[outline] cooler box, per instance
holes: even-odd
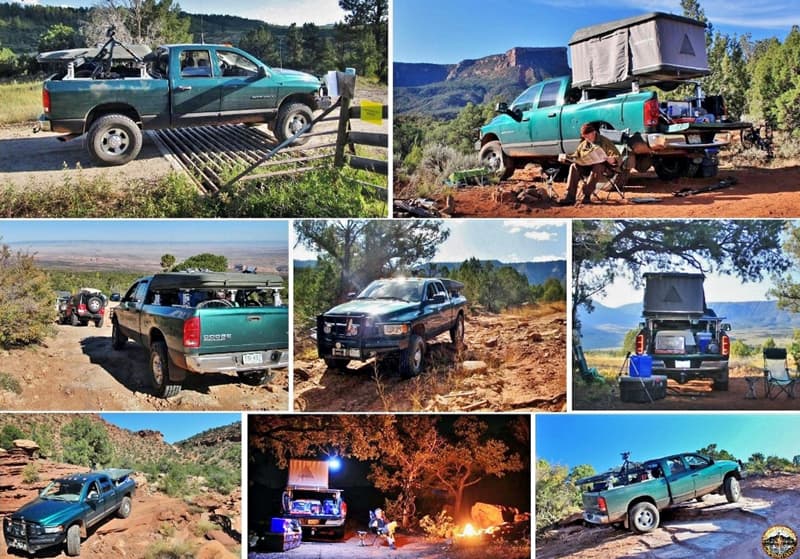
[[[283,518],[272,518],[270,525],[270,532],[275,533],[283,533],[287,532],[292,531],[291,525],[292,525],[291,519]]]
[[[619,380],[620,394],[620,398],[623,402],[644,403],[661,399],[666,398],[667,377],[662,375],[654,375],[647,378],[626,376],[622,376]]]
[[[285,533],[268,533],[263,536],[260,541],[260,546],[264,551],[280,552],[287,551],[299,547],[302,542],[302,534],[295,532],[289,532]]]
[[[708,332],[697,332],[696,336],[698,347],[700,353],[708,353],[708,347],[712,339],[712,334]]]
[[[629,373],[630,377],[643,377],[641,378],[651,377],[652,373],[652,356],[646,354],[642,355],[634,355],[630,356]]]

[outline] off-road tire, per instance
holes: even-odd
[[[420,374],[424,368],[425,358],[425,344],[423,338],[416,334],[412,334],[409,342],[409,346],[401,352],[400,357],[399,370],[401,378],[406,379],[412,378]]]
[[[80,552],[81,534],[79,525],[75,524],[68,528],[66,536],[66,552],[68,556],[78,556]]]
[[[666,181],[673,180],[687,175],[689,164],[689,160],[683,157],[659,157],[654,159],[653,166],[656,173],[659,178]]]
[[[728,476],[725,480],[723,485],[726,498],[729,503],[733,503],[738,502],[741,496],[741,490],[739,482],[737,478],[733,476]]]
[[[152,343],[150,350],[150,365],[151,381],[153,388],[158,396],[164,398],[168,398],[176,396],[181,390],[181,384],[175,384],[170,382],[170,370],[171,364],[165,342],[161,341],[156,341]]]
[[[137,157],[142,147],[142,132],[135,122],[126,116],[118,114],[111,114],[99,118],[90,126],[86,142],[89,153],[93,160],[100,165],[110,166],[126,164]]]
[[[238,371],[237,374],[243,383],[252,386],[259,386],[263,384],[268,380],[269,374],[268,370],[261,370],[257,371]]]
[[[122,350],[127,343],[128,338],[122,332],[116,321],[112,321],[112,348],[115,350]]]
[[[94,321],[96,328],[100,328],[103,327],[104,323],[104,317],[100,317],[102,318],[96,319]]]
[[[132,506],[132,502],[130,496],[124,496],[116,512],[117,517],[125,519],[129,517],[131,512]]]
[[[90,296],[86,301],[86,305],[87,309],[90,313],[95,314],[99,312],[103,307],[103,302],[101,298],[96,296]]]
[[[462,346],[464,341],[464,318],[463,314],[459,314],[453,326],[449,331],[451,340],[452,343],[458,348]]]
[[[81,322],[79,318],[75,312],[73,311],[70,315],[70,324],[73,326],[80,326]]]
[[[629,523],[631,528],[638,533],[644,533],[649,532],[658,527],[660,520],[659,510],[652,503],[646,502],[640,502],[633,506],[629,512]]]
[[[349,363],[351,359],[341,359],[337,358],[325,357],[324,361],[328,369],[344,371]]]
[[[713,390],[722,391],[729,391],[729,374],[727,370],[717,378],[713,379]]]
[[[291,103],[280,108],[274,126],[274,133],[280,143],[291,137],[304,126],[313,120],[312,110],[307,105],[300,103]],[[311,139],[307,136],[301,136],[290,144],[296,146],[303,145]]]
[[[481,149],[479,153],[479,158],[482,165],[490,170],[492,174],[498,177],[502,180],[509,178],[514,172],[514,161],[503,153],[500,141],[492,141],[485,144]]]

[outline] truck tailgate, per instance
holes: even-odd
[[[238,307],[236,308],[204,308],[196,310],[200,320],[201,344],[199,354],[243,352],[288,348],[288,307]]]

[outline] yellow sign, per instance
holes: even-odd
[[[794,554],[797,549],[798,541],[797,535],[790,527],[782,525],[775,525],[767,529],[762,536],[761,541],[762,548],[769,557],[773,559],[787,559]]]
[[[370,123],[377,125],[382,125],[382,104],[366,100],[362,100],[360,104],[361,110],[361,120]]]

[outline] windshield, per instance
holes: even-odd
[[[40,497],[45,500],[78,501],[82,488],[82,483],[64,480],[57,480],[52,482],[41,492]]]
[[[397,280],[389,281],[379,280],[371,283],[359,294],[358,299],[396,299],[411,302],[417,302],[421,301],[422,282],[418,280]]]

